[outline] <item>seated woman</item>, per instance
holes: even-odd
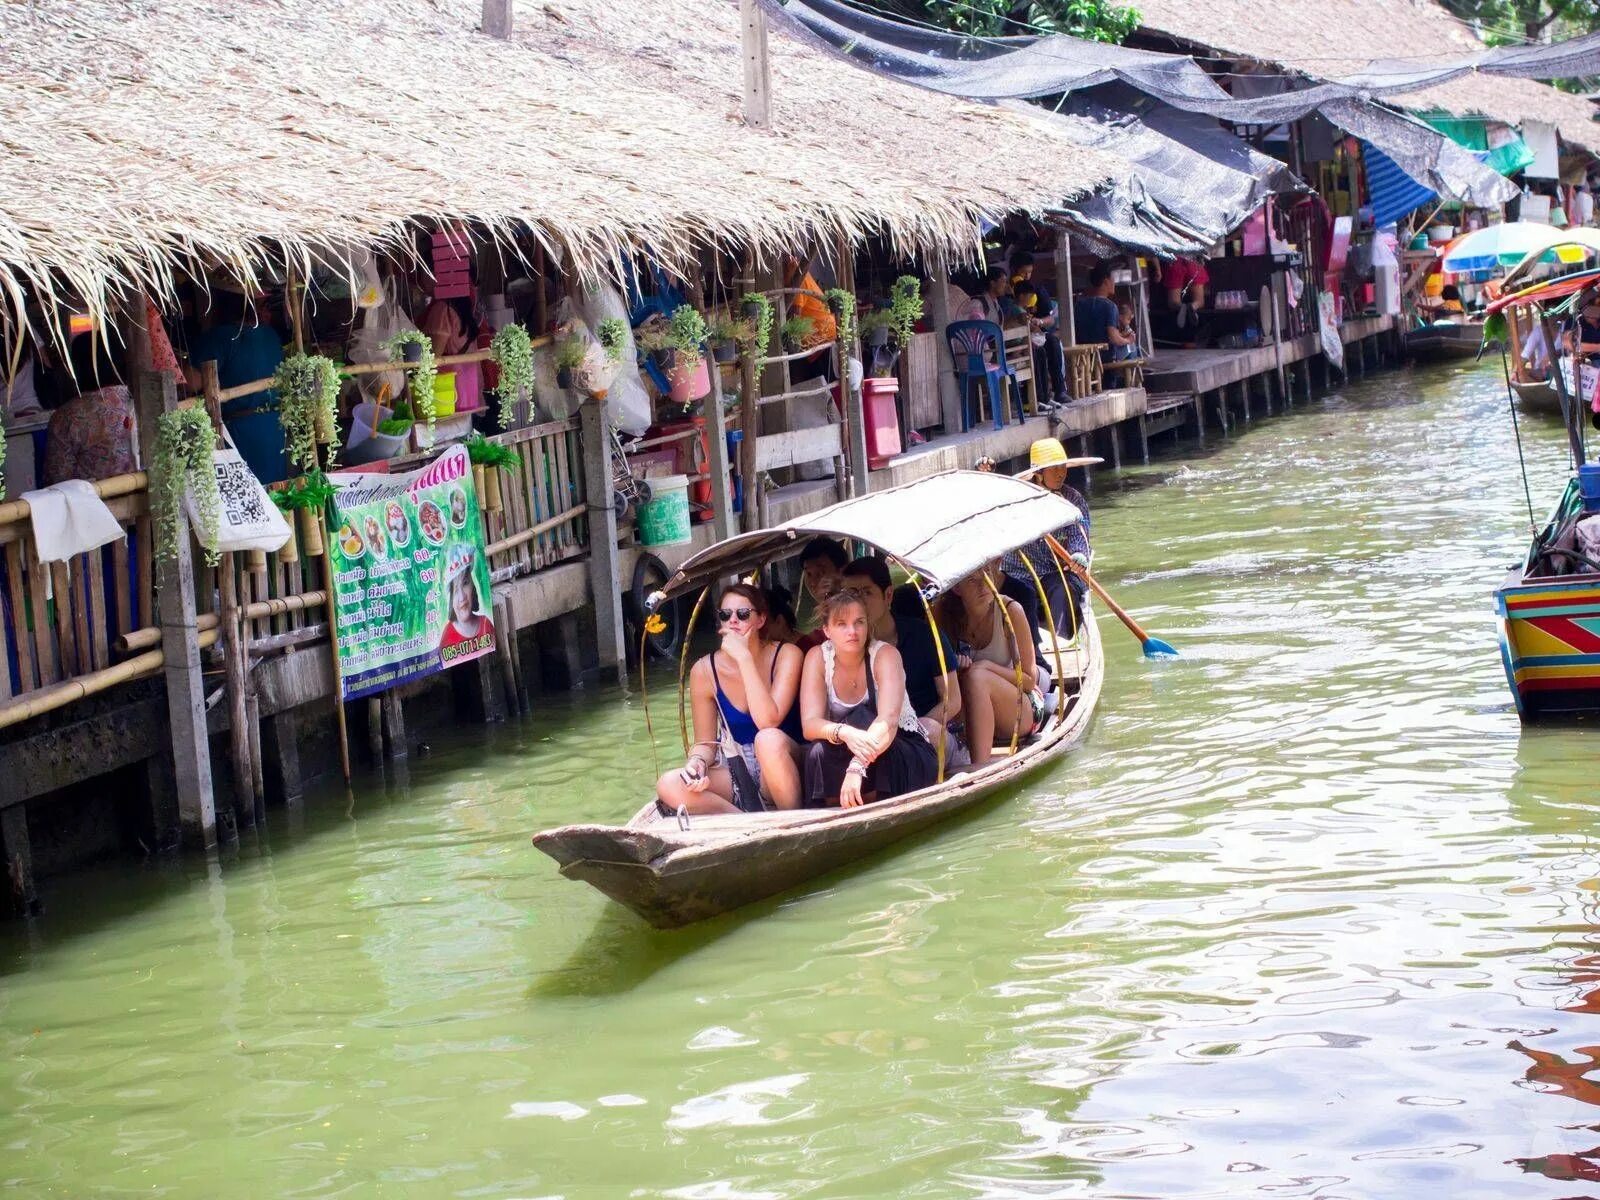
[[[974,767],[990,761],[997,741],[1009,742],[1014,732],[1020,739],[1036,727],[1043,713],[1035,651],[1022,607],[1015,600],[1002,597],[1004,609],[990,584],[999,574],[991,563],[958,583],[937,602],[940,625],[958,644],[959,674],[968,745]],[[1017,675],[1020,664],[1022,685],[1019,689]]]
[[[907,695],[904,669],[897,649],[871,637],[867,607],[861,592],[842,586],[823,601],[822,614],[827,641],[807,652],[801,684],[801,707],[805,737],[812,741],[805,758],[805,793],[807,806],[821,807],[836,798],[843,807],[856,807],[872,799],[885,799],[911,792],[935,782],[938,761]]]
[[[768,604],[764,590],[741,582],[723,590],[717,613],[722,640],[720,649],[696,662],[689,675],[695,739],[683,769],[663,773],[657,781],[657,799],[673,811],[683,808],[693,814],[763,811],[766,800],[779,809],[798,808],[802,797],[799,764],[799,713],[795,703],[803,659],[798,648],[766,639]]]

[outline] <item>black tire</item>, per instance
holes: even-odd
[[[646,600],[651,593],[661,589],[672,574],[656,555],[641,552],[636,561],[630,588],[624,599],[624,612],[628,633],[628,651],[630,659],[636,664],[646,613]],[[689,610],[682,597],[663,603],[658,612],[667,625],[664,631],[645,637],[644,643],[651,658],[674,660],[681,644]]]

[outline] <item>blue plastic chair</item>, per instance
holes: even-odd
[[[994,429],[1001,429],[1005,423],[1003,379],[1009,379],[1019,424],[1025,420],[1020,386],[1015,371],[1006,361],[1002,330],[995,322],[976,320],[951,322],[944,330],[961,391],[963,431],[971,429],[975,423],[972,407],[972,385],[979,382],[988,390]]]

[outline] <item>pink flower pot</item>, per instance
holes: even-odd
[[[685,406],[709,393],[710,389],[709,371],[705,361],[702,357],[691,370],[681,366],[674,366],[667,375],[670,387],[670,398],[674,403]]]

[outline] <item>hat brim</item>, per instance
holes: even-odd
[[[1018,473],[1014,478],[1023,479],[1030,479],[1039,472],[1055,467],[1069,468],[1090,466],[1103,464],[1106,460],[1097,456],[1079,456],[1067,458],[1063,461],[1028,468]]]

